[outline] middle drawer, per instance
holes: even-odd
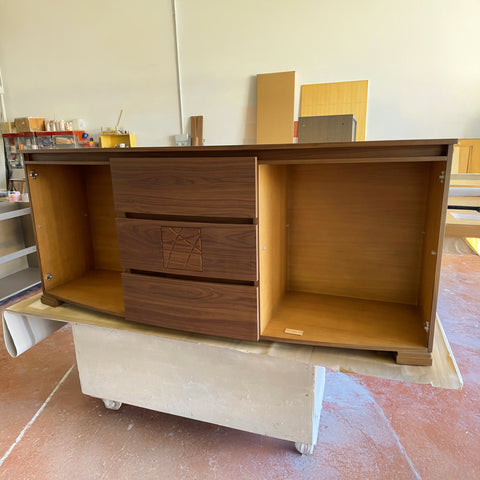
[[[222,224],[119,218],[116,220],[120,254],[120,261],[123,268],[210,278],[226,279],[257,282],[257,226],[248,224]]]

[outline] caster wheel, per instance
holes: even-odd
[[[104,403],[106,408],[112,410],[118,410],[122,405],[122,403],[117,401],[105,399],[102,399]]]
[[[306,443],[302,443],[296,442],[295,445],[296,450],[303,455],[312,455],[314,450],[314,445]]]

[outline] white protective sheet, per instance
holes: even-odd
[[[340,372],[366,375],[412,383],[426,384],[447,389],[462,389],[463,381],[443,328],[438,317],[433,352],[433,363],[432,367],[399,365],[396,364],[391,353],[300,345],[264,341],[253,342],[180,332],[172,330],[129,322],[124,319],[66,304],[53,308],[40,303],[40,294],[9,307],[4,313],[3,325],[7,349],[12,356],[17,356],[43,339],[66,322],[85,324],[128,331],[149,335],[155,335],[190,342],[205,343],[227,349],[235,349],[240,351],[290,359],[328,368]]]

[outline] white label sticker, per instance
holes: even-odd
[[[302,336],[304,332],[301,330],[286,328],[283,333],[295,335]]]

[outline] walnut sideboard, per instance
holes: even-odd
[[[52,305],[66,302],[125,317],[131,321],[204,334],[251,340],[264,340],[395,352],[397,363],[431,365],[439,275],[452,152],[456,140],[416,140],[311,144],[107,149],[81,149],[27,152],[25,158],[42,276],[43,302]]]

